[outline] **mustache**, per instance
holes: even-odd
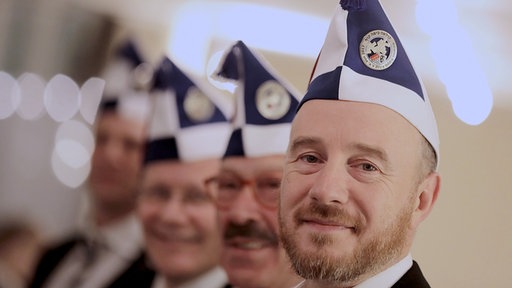
[[[355,231],[357,231],[362,227],[364,223],[361,217],[355,216],[350,213],[344,208],[338,206],[326,204],[315,202],[310,202],[307,206],[303,206],[298,209],[294,214],[294,218],[296,225],[301,225],[304,221],[304,219],[316,219],[325,220],[330,222],[339,223],[349,226],[354,227]]]
[[[278,244],[278,237],[275,233],[264,228],[259,225],[254,221],[250,221],[243,224],[238,224],[230,222],[226,227],[224,234],[224,240],[230,240],[237,237],[253,238],[267,241],[271,243]]]

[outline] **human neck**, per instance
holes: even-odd
[[[94,222],[97,227],[103,227],[108,226],[126,217],[131,213],[132,213],[133,209],[132,207],[127,208],[123,209],[97,209],[94,214]]]

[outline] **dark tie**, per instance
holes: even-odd
[[[83,283],[85,279],[84,280],[84,275],[87,270],[90,269],[97,259],[98,253],[100,249],[100,244],[94,241],[88,240],[81,240],[77,245],[80,250],[81,258],[80,257],[81,265],[81,269],[77,274],[73,276],[69,283],[68,287],[73,288],[77,287]]]

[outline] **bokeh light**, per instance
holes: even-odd
[[[39,75],[32,73],[23,73],[18,79],[18,84],[20,89],[21,101],[19,106],[17,110],[18,115],[23,119],[28,120],[35,120],[43,115],[44,107],[44,92],[46,85],[46,81],[42,79]]]
[[[79,121],[71,120],[65,122],[60,125],[56,133],[55,139],[55,143],[52,155],[52,164],[53,172],[62,183],[70,187],[77,187],[82,184],[89,174],[91,157],[94,149],[94,137],[90,128]]]
[[[81,103],[81,99],[79,87],[72,79],[65,75],[57,74],[49,81],[46,87],[44,97],[44,103],[48,113],[55,121],[62,122],[71,119],[78,111]]]
[[[416,11],[417,22],[421,29],[431,36],[431,51],[436,67],[439,78],[444,85],[451,102],[453,111],[460,120],[470,125],[478,125],[485,121],[491,112],[493,105],[493,96],[486,77],[478,60],[479,58],[467,33],[459,23],[457,10],[453,0],[418,0]],[[448,43],[452,43],[455,47],[450,47]],[[433,21],[433,15],[435,15],[435,21]]]
[[[21,99],[19,87],[17,81],[10,75],[0,70],[0,119],[5,119],[11,116],[16,110],[20,103],[20,97]]]

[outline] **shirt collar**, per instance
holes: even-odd
[[[397,263],[385,270],[374,276],[355,286],[354,288],[375,288],[390,287],[394,284],[411,268],[413,263],[412,257],[409,253],[407,256]]]
[[[209,287],[207,288],[214,287],[222,287],[228,283],[228,279],[226,274],[224,270],[220,267],[216,267],[196,278],[177,287],[178,288],[196,288]],[[160,274],[156,277],[152,288],[160,288],[165,287],[165,275]]]

